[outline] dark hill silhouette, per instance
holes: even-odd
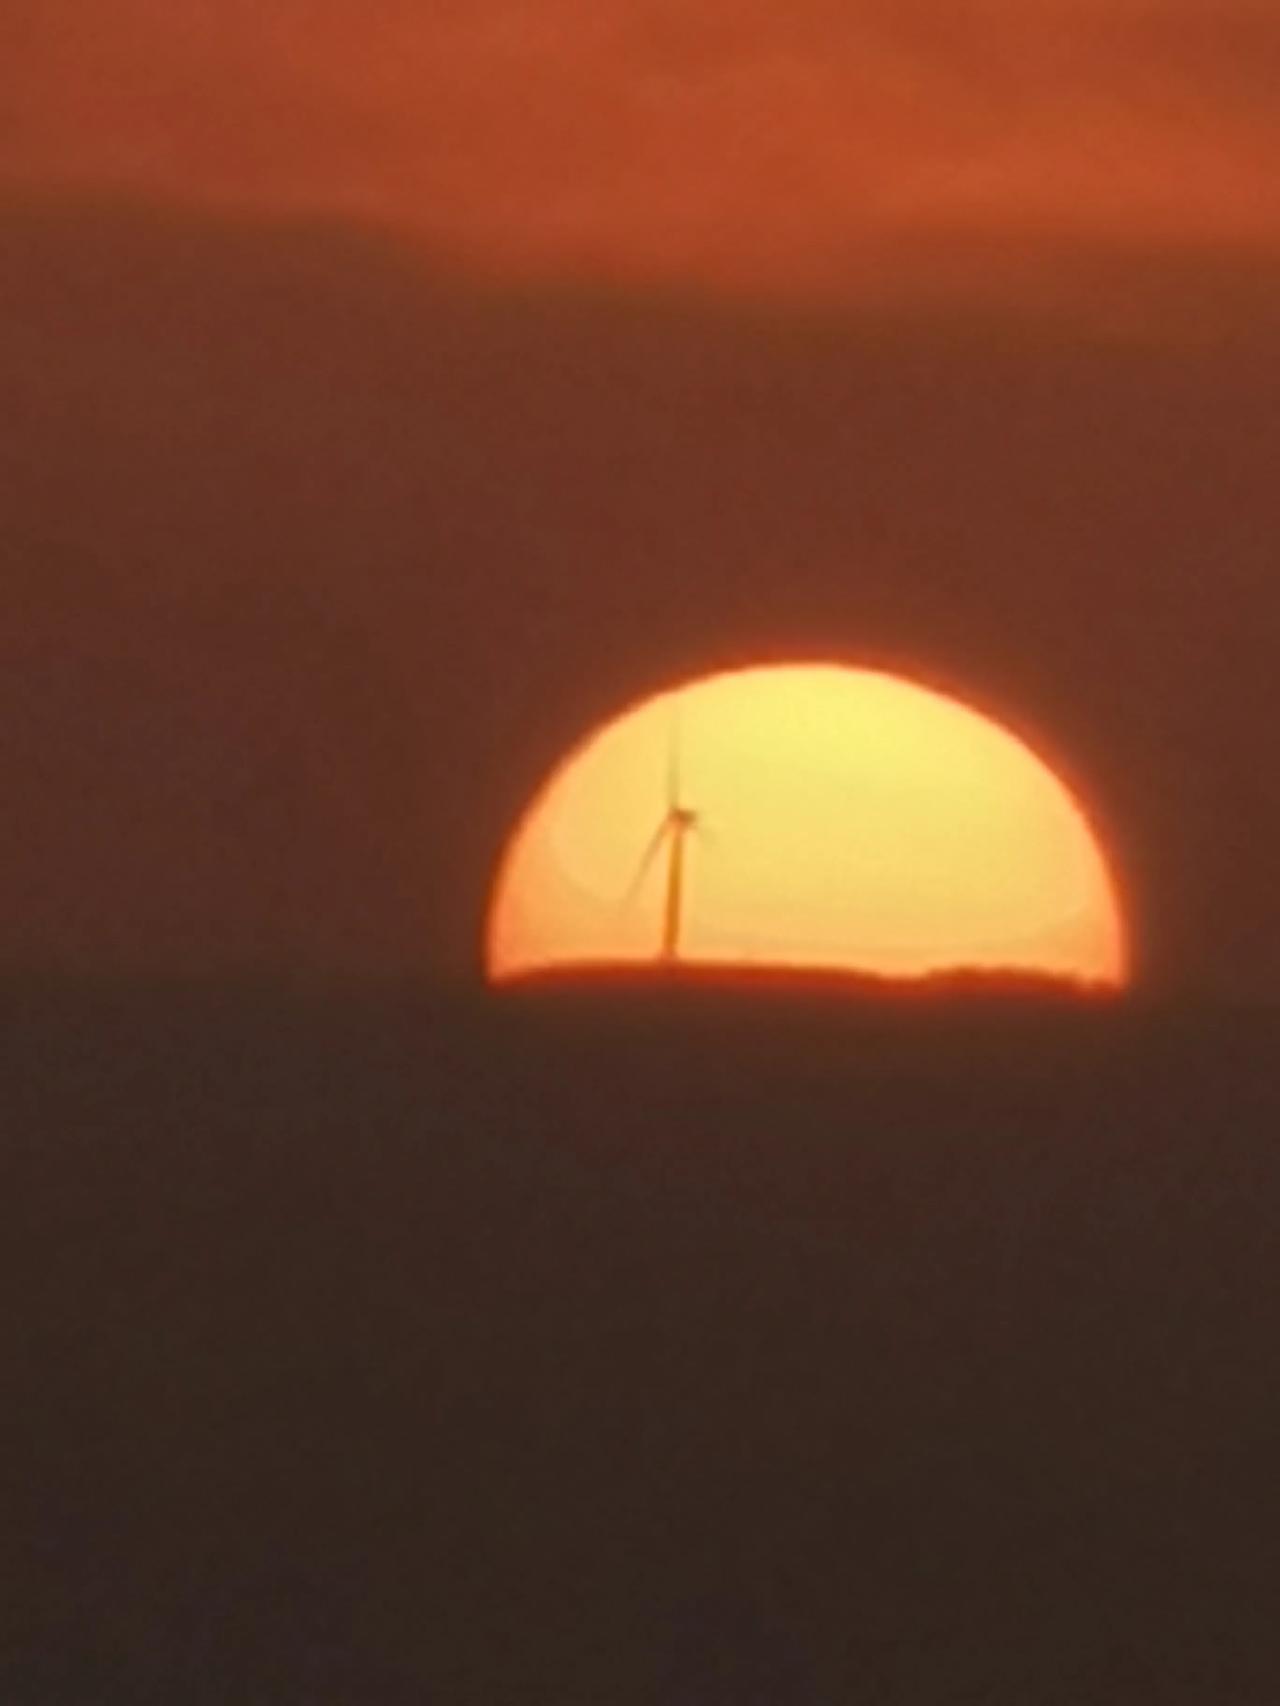
[[[0,998],[5,1525],[0,1697],[37,1706],[226,1706],[422,1706],[423,1700],[647,1706],[657,1702],[1029,1706],[1189,1706],[1274,1695],[1274,1231],[1280,1208],[1280,1117],[1271,1014],[1099,1003],[851,1001],[714,991],[485,997],[403,986],[119,985],[9,987]]]
[[[926,1005],[959,1003],[1065,1005],[1120,999],[1120,992],[1105,984],[1034,971],[954,967],[913,976],[794,966],[655,962],[609,962],[541,968],[517,975],[500,986],[505,992],[530,997],[612,1001],[673,999],[683,1004],[701,1000],[787,1002],[852,1002],[861,1004]]]

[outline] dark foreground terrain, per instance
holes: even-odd
[[[0,1033],[3,1504],[0,1699],[7,1706],[809,1706],[1269,1706],[1280,1697],[1276,1467],[1280,1093],[1271,1060],[1275,1015],[983,1001],[914,1004],[542,992],[497,1003],[400,991],[62,990],[9,990]]]

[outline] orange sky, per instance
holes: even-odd
[[[0,898],[0,947],[201,963],[214,952],[397,966],[426,939],[437,964],[468,968],[490,863],[519,803],[575,733],[664,680],[785,648],[821,648],[975,693],[1073,759],[1113,825],[1143,964],[1154,980],[1271,990],[1280,974],[1280,932],[1273,915],[1277,769],[1258,760],[1258,731],[1275,723],[1278,504],[1270,426],[1276,414],[1280,15],[1274,1],[922,5],[918,0],[652,5],[643,0],[362,0],[0,0],[0,355],[9,430],[0,449],[8,801],[22,827]],[[1080,282],[1110,290],[1105,329],[1020,312]],[[618,280],[612,301],[558,288],[577,271]],[[956,275],[998,298],[988,318],[956,295]],[[767,310],[743,312],[727,296],[768,284]],[[43,660],[69,650],[111,666],[55,670]],[[475,291],[464,266],[481,259],[500,287]],[[910,301],[923,279],[951,301]]]
[[[1269,0],[980,0],[950,7],[931,0],[398,0],[56,0],[10,0],[0,20],[0,173],[12,183],[112,184],[142,191],[389,218],[459,260],[516,269],[837,295],[891,276],[973,265],[1042,234],[1088,244],[1275,247],[1280,239],[1280,15]]]

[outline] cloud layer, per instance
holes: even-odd
[[[1280,10],[1272,0],[901,0],[135,0],[132,0],[10,0],[0,25],[0,171],[12,183],[86,183],[281,208],[354,212],[395,222],[464,262],[560,274],[840,293],[890,271],[963,266],[965,254],[1015,254],[1044,243],[1088,247],[1273,248],[1280,235]]]

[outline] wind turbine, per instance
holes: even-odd
[[[663,963],[672,964],[679,960],[683,921],[687,847],[690,838],[702,830],[700,814],[683,802],[678,712],[673,712],[668,754],[666,808],[642,857],[628,899],[636,894],[664,850],[667,855],[662,937],[659,957]]]

